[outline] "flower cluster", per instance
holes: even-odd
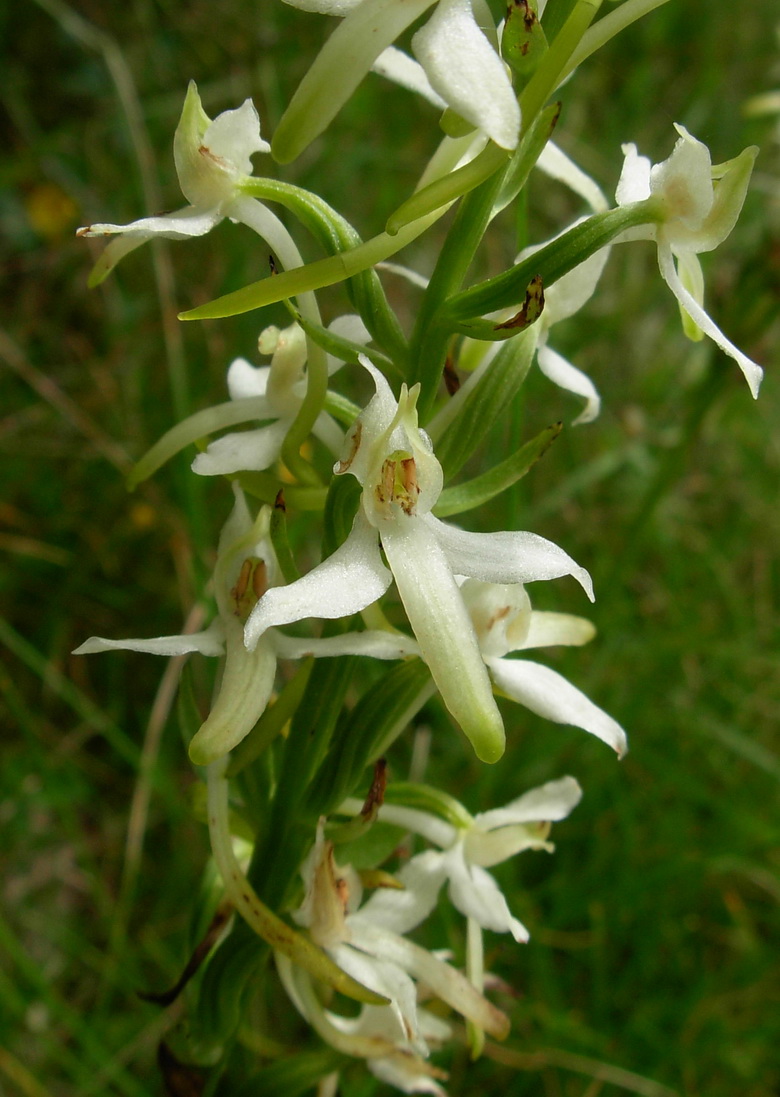
[[[732,231],[745,199],[756,150],[719,165],[683,127],[669,159],[654,165],[628,143],[613,209],[598,186],[551,139],[559,107],[546,101],[574,67],[597,5],[579,0],[548,44],[544,1],[511,3],[502,29],[481,0],[286,0],[291,6],[342,18],[295,93],[269,145],[251,101],[209,119],[192,82],[174,138],[174,157],[185,208],[123,225],[95,223],[78,231],[85,237],[113,236],[91,275],[95,285],[127,254],[156,235],[178,240],[206,234],[225,219],[252,228],[274,252],[273,275],[196,311],[198,316],[225,316],[284,301],[292,322],[262,329],[257,346],[267,365],[237,356],[227,370],[228,401],[176,424],[136,466],[133,486],[195,442],[194,474],[230,480],[234,503],[219,538],[208,596],[216,609],[205,631],[142,640],[88,639],[77,653],[125,649],[171,656],[199,653],[221,659],[210,708],[188,744],[191,762],[205,768],[211,848],[228,901],[273,956],[279,979],[296,1010],[332,1049],[364,1060],[377,1077],[406,1092],[444,1093],[428,1054],[453,1035],[451,1027],[426,1001],[432,997],[464,1017],[472,1054],[478,1055],[485,1035],[506,1036],[510,1020],[485,997],[483,931],[530,937],[489,869],[528,849],[550,850],[549,829],[576,806],[582,793],[574,777],[550,781],[503,806],[472,815],[448,793],[418,781],[385,783],[385,756],[429,702],[462,733],[479,762],[496,763],[508,748],[520,763],[508,718],[512,701],[544,720],[581,728],[622,756],[628,747],[623,727],[550,665],[525,657],[533,649],[581,646],[596,635],[591,622],[567,613],[533,610],[528,585],[571,576],[593,602],[591,575],[562,548],[534,531],[468,529],[448,519],[490,503],[528,474],[562,426],[548,427],[527,441],[508,436],[502,415],[515,404],[533,360],[554,384],[586,401],[575,423],[594,421],[603,402],[592,380],[550,345],[552,328],[587,307],[615,244],[646,240],[655,243],[661,275],[679,301],[688,336],[707,335],[737,362],[756,397],[763,371],[723,335],[704,309],[700,253],[714,250]],[[259,151],[288,162],[319,136],[372,68],[442,109],[443,136],[410,199],[365,243],[343,215],[301,187],[253,174],[252,157]],[[479,244],[495,218],[518,198],[535,168],[569,188],[588,210],[545,242],[524,247],[508,270],[464,286]],[[461,203],[429,280],[391,263],[423,292],[413,332],[407,333],[384,293],[382,264],[457,203]],[[240,933],[230,933],[199,993],[239,1002],[259,967]],[[408,937],[433,914],[444,891],[464,920],[465,970]],[[353,311],[324,322],[315,291],[345,281]],[[292,232],[268,204],[277,202],[328,254],[305,265]],[[493,455],[504,438],[506,454],[468,478],[488,439]],[[232,842],[239,831],[252,837],[249,867],[240,864]],[[348,1014],[323,993],[324,984],[362,1003]],[[372,768],[375,782],[365,803],[354,796]],[[219,1032],[209,1046],[225,1051],[234,1033]],[[409,30],[411,56],[393,44]],[[367,382],[373,390],[362,406],[353,400]]]

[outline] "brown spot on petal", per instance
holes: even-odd
[[[347,458],[338,462],[335,468],[335,474],[340,475],[347,471],[350,467],[356,455],[359,448],[362,434],[362,422],[358,419],[354,425],[350,446],[350,450]]]

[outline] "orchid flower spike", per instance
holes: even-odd
[[[625,159],[616,194],[617,204],[621,206],[653,198],[657,206],[657,222],[626,231],[621,240],[652,239],[657,243],[660,273],[680,303],[686,334],[697,339],[705,334],[739,365],[756,399],[764,371],[729,341],[703,309],[703,276],[698,254],[715,249],[732,231],[743,205],[758,148],[749,146],[733,160],[712,166],[709,149],[680,125],[675,126],[680,137],[668,159],[653,166],[647,157],[639,155],[634,144],[623,145]]]
[[[394,578],[422,655],[445,703],[483,761],[496,761],[504,751],[504,730],[476,634],[455,575],[470,576],[486,582],[517,583],[573,575],[592,598],[591,578],[561,549],[543,538],[528,532],[469,533],[437,519],[431,513],[442,489],[443,473],[427,435],[417,426],[416,389],[403,388],[397,402],[383,375],[362,355],[361,362],[374,378],[376,394],[348,432],[343,458],[335,467],[336,474],[352,473],[363,487],[359,510],[348,538],[334,554],[294,583],[268,591],[250,614],[246,628],[246,644],[253,649],[268,628],[311,617],[338,618],[361,611],[385,593]],[[393,574],[385,568],[380,551],[380,543]]]
[[[436,0],[409,0],[401,5],[397,0],[284,0],[294,7],[346,18],[328,40],[296,92],[277,129],[272,146],[275,157],[284,163],[293,159],[323,131],[372,67],[405,87],[412,88],[439,105],[445,105],[504,149],[516,148],[521,114],[507,69],[499,54],[495,29],[482,18],[487,9],[480,0],[439,0],[431,18],[412,38],[412,49],[419,65],[401,51],[392,48],[392,43],[433,4]]]
[[[225,656],[225,664],[218,693],[208,717],[193,738],[189,747],[190,759],[197,765],[209,765],[230,751],[252,730],[271,697],[278,658],[297,659],[309,656],[327,657],[345,654],[357,654],[392,660],[408,654],[405,646],[399,646],[391,633],[370,630],[321,639],[287,637],[275,629],[267,633],[251,652],[244,645],[244,625],[249,614],[265,590],[281,582],[281,574],[269,536],[270,508],[264,506],[253,520],[241,490],[234,485],[235,505],[221,532],[213,582],[218,615],[205,631],[190,634],[143,639],[112,640],[93,636],[77,648],[73,654],[89,654],[111,650],[126,650],[171,656],[197,652],[207,656]]]
[[[119,235],[103,252],[90,277],[90,286],[98,285],[123,257],[154,237],[181,239],[205,235],[226,217],[235,222],[242,221],[257,229],[257,202],[241,194],[240,182],[252,173],[251,156],[257,152],[270,152],[270,144],[261,138],[259,116],[249,98],[239,108],[221,113],[212,121],[203,109],[196,85],[190,82],[179,122],[174,137],[174,158],[181,191],[190,204],[176,212],[147,217],[125,225],[97,223],[77,229],[77,235],[87,237]]]

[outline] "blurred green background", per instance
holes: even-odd
[[[746,116],[745,101],[780,85],[776,0],[737,5],[672,0],[588,62],[564,90],[558,141],[612,194],[628,139],[657,161],[669,155],[677,120],[708,144],[717,163],[754,141],[762,146],[742,220],[716,255],[704,257],[710,313],[733,340],[768,369],[760,400],[754,404],[736,366],[708,345],[684,341],[674,300],[659,279],[651,245],[615,248],[597,296],[579,317],[556,330],[556,346],[592,376],[604,398],[598,422],[569,430],[484,527],[510,522],[556,540],[594,574],[598,636],[590,648],[554,657],[554,664],[627,727],[632,751],[620,765],[599,742],[507,706],[510,747],[502,764],[484,771],[444,727],[433,738],[429,773],[475,809],[501,804],[533,784],[571,772],[585,787],[583,803],[555,832],[556,855],[530,854],[496,872],[533,939],[522,949],[492,935],[488,962],[515,987],[510,1041],[474,1067],[456,1053],[448,1091],[570,1097],[620,1094],[770,1097],[780,1088],[780,905],[778,574],[780,159],[776,119]],[[136,990],[172,984],[184,960],[189,905],[207,856],[207,837],[190,811],[193,778],[172,712],[174,675],[165,661],[130,653],[76,659],[68,653],[88,635],[154,635],[177,632],[197,601],[229,503],[224,485],[193,481],[183,457],[130,497],[122,479],[130,464],[184,412],[224,399],[224,369],[235,354],[252,356],[259,327],[285,319],[282,309],[199,325],[179,325],[175,313],[264,275],[267,255],[250,235],[227,223],[203,239],[137,251],[98,291],[86,291],[86,275],[101,245],[74,239],[77,225],[102,220],[121,222],[180,205],[170,144],[188,80],[195,78],[210,115],[253,97],[268,135],[328,29],[328,21],[270,1],[21,1],[0,7],[1,271],[0,707],[4,741],[0,789],[0,1093],[36,1097],[162,1094],[155,1049],[175,1013],[139,1001]],[[379,231],[436,142],[436,113],[372,75],[329,130],[283,177],[320,191],[367,236]],[[579,410],[534,371],[502,445]],[[530,189],[529,236],[538,242],[582,211],[566,190],[539,178]],[[588,613],[572,582],[533,588],[536,606]],[[495,272],[515,248],[510,230],[486,241],[482,267]],[[408,324],[415,296],[389,279],[388,290]],[[427,272],[434,254],[424,238],[406,259]],[[327,319],[345,308],[343,290],[320,295]],[[345,1083],[350,1094],[372,1094],[375,1085],[357,1074]],[[270,159],[257,157],[256,172],[276,172]]]

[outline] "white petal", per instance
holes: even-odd
[[[209,444],[206,450],[195,457],[190,468],[196,473],[205,476],[224,475],[242,471],[257,471],[267,469],[278,459],[285,436],[292,420],[284,419],[254,430],[229,433]]]
[[[639,155],[635,144],[631,143],[621,146],[625,159],[616,191],[616,202],[620,207],[634,202],[642,201],[650,197],[650,185],[651,161],[647,157]]]
[[[437,519],[429,514],[420,519],[433,527],[437,540],[444,551],[454,573],[496,583],[519,583],[556,578],[571,574],[582,586],[590,600],[594,600],[590,575],[561,549],[553,543],[544,538],[529,532],[470,533]]]
[[[347,16],[328,39],[296,91],[276,130],[273,145],[275,157],[285,164],[293,159],[317,136],[321,133],[355,90],[378,56],[435,1],[433,0],[372,0],[367,4],[357,4],[348,11]],[[337,13],[330,3],[327,10]]]
[[[511,932],[518,944],[527,941],[529,937],[528,931],[511,913],[503,895],[492,876],[479,866],[466,864],[461,842],[446,854],[450,881],[449,890],[450,898],[457,909],[466,916],[472,918],[482,927],[497,932]]]
[[[708,148],[682,128],[677,127],[681,135],[668,159],[653,166],[650,173],[650,192],[661,199],[668,219],[679,222],[686,228],[693,231],[699,229],[709,213],[714,201],[710,154]]]
[[[119,234],[147,239],[156,236],[175,239],[183,239],[205,235],[223,218],[217,208],[205,209],[188,206],[178,211],[145,218],[124,225],[97,223],[79,229],[77,235],[96,237]]]
[[[383,888],[376,890],[354,918],[366,918],[372,925],[384,927],[396,933],[404,935],[421,923],[435,907],[441,887],[447,877],[447,871],[443,854],[429,850],[412,858],[397,876],[403,884],[404,890]]]
[[[328,331],[356,343],[367,345],[371,340],[371,335],[360,316],[356,314],[343,314],[334,319],[328,326]],[[328,373],[330,377],[344,365],[343,360],[328,354]]]
[[[608,245],[596,252],[558,280],[545,292],[545,308],[541,318],[547,328],[573,315],[580,310],[593,294],[610,254]],[[524,255],[539,249],[525,249]]]
[[[347,434],[341,459],[333,469],[336,474],[351,472],[363,485],[377,461],[379,450],[383,447],[387,434],[397,417],[399,406],[385,377],[370,361],[367,357],[361,354],[358,361],[371,375],[375,385],[376,392]]]
[[[401,1030],[409,1042],[425,1053],[427,1049],[418,1028],[417,1020],[416,989],[413,981],[397,963],[376,957],[369,942],[368,955],[363,950],[363,936],[359,925],[352,926],[350,918],[349,929],[352,947],[343,945],[328,950],[336,964],[364,986],[390,999],[390,1007],[396,1016]]]
[[[110,650],[125,650],[169,656],[177,656],[193,652],[199,652],[207,656],[220,656],[224,651],[224,635],[220,622],[214,622],[206,631],[178,636],[172,636],[142,639],[113,640],[97,637],[91,637],[74,650],[72,654],[90,654]]]
[[[540,370],[555,384],[566,391],[585,398],[586,402],[585,407],[578,417],[573,421],[573,425],[590,422],[598,416],[601,402],[599,394],[589,377],[570,363],[562,356],[545,343],[538,348],[537,359]]]
[[[383,630],[367,630],[363,632],[350,632],[326,638],[306,638],[290,637],[278,632],[274,632],[274,645],[279,657],[287,659],[305,658],[309,656],[320,657],[328,657],[344,655],[356,655],[385,660],[396,660],[419,654],[419,647],[413,639],[400,633]]]
[[[227,386],[231,400],[238,400],[251,397],[265,396],[270,370],[270,366],[256,367],[243,358],[236,358],[229,367],[227,374]]]
[[[446,1091],[428,1074],[421,1069],[425,1064],[415,1057],[399,1052],[397,1055],[371,1059],[367,1061],[368,1070],[379,1080],[405,1093],[421,1093],[430,1094],[434,1097],[447,1097]]]
[[[403,265],[388,261],[377,263],[375,269],[386,271],[403,278],[409,283],[423,290],[427,289],[430,280],[417,272]]]
[[[203,143],[209,150],[211,154],[230,164],[236,171],[248,175],[252,173],[251,155],[257,152],[270,153],[270,144],[261,138],[259,117],[252,100],[248,98],[239,108],[222,112],[209,125],[203,137]]]
[[[619,724],[594,704],[580,691],[559,674],[547,667],[530,661],[506,659],[490,659],[488,663],[495,684],[512,699],[522,704],[538,715],[558,723],[577,726],[593,734],[613,748],[621,757],[627,749],[625,733]]]
[[[272,588],[262,597],[249,616],[245,632],[246,645],[253,647],[267,628],[313,617],[332,619],[351,615],[365,608],[384,594],[393,578],[382,562],[376,530],[368,524],[361,511],[357,514],[350,536],[332,555],[300,579],[286,586]]]
[[[537,167],[550,177],[564,183],[575,193],[584,199],[595,213],[608,210],[608,203],[602,191],[593,179],[589,176],[566,154],[553,141],[548,141],[537,161]]]
[[[443,848],[447,848],[456,840],[458,832],[455,827],[441,818],[423,810],[392,804],[385,802],[379,810],[379,818],[383,821],[403,828],[423,837],[428,841]],[[348,799],[340,807],[341,813],[356,814],[361,810],[362,802]]]
[[[360,4],[363,0],[283,0],[283,2],[295,8],[306,11],[334,16],[344,16]]]
[[[345,435],[332,417],[323,411],[317,418],[312,428],[312,432],[330,451],[333,456],[337,456],[343,451]]]
[[[551,612],[532,611],[528,632],[523,642],[512,650],[524,650],[532,648],[558,645],[579,646],[589,642],[596,634],[595,626],[588,620],[577,616]]]
[[[445,109],[447,104],[433,89],[423,67],[401,50],[391,46],[384,50],[372,65],[372,71],[381,75],[401,86],[420,95],[441,110]]]
[[[505,742],[503,724],[496,705],[475,632],[461,595],[435,533],[423,518],[400,517],[381,531],[382,543],[402,600],[422,653],[446,706],[471,742],[478,757],[484,761],[496,761],[503,753]]]
[[[440,0],[434,13],[426,25],[413,36],[412,50],[423,67],[433,88],[455,112],[480,129],[502,148],[513,149],[517,144],[520,125],[520,110],[503,62],[476,23],[469,0]]]
[[[480,829],[488,830],[509,825],[537,822],[553,822],[565,819],[582,798],[582,791],[576,779],[567,776],[532,789],[503,807],[475,815],[475,823]]]
[[[658,252],[658,261],[662,276],[683,307],[702,331],[725,353],[736,361],[743,373],[754,398],[757,398],[764,371],[729,341],[694,298],[683,285],[676,271],[672,254],[668,246],[659,241]]]

